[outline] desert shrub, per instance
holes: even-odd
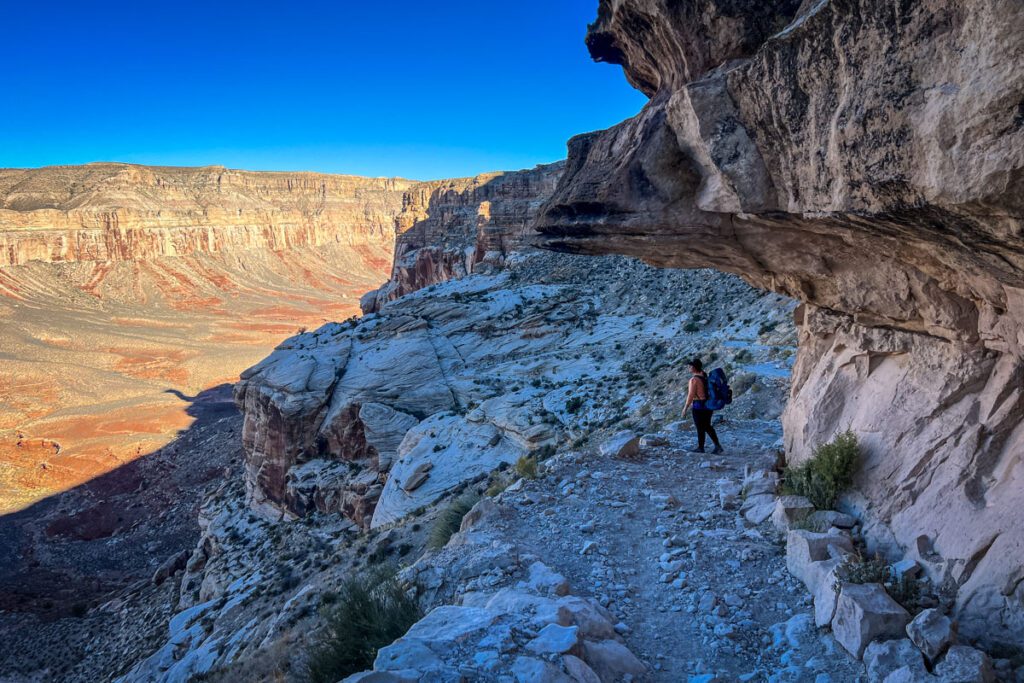
[[[566,412],[570,414],[574,414],[579,411],[583,404],[583,397],[575,396],[568,399],[566,403],[565,408]]]
[[[536,461],[541,462],[550,458],[556,454],[557,450],[556,446],[553,444],[547,444],[535,450],[534,457]]]
[[[689,321],[682,327],[683,331],[690,333],[694,333],[700,331],[700,326],[694,321]]]
[[[828,531],[831,525],[823,520],[807,517],[790,523],[789,528],[795,530],[804,530],[816,533],[824,533]]]
[[[379,546],[367,556],[367,564],[374,565],[380,564],[386,561],[389,555],[391,555],[394,550],[391,546],[384,545],[386,546]]]
[[[417,603],[404,592],[391,572],[382,568],[348,580],[340,587],[336,605],[322,612],[325,623],[322,634],[311,649],[308,666],[309,679],[315,683],[333,683],[355,673],[371,668],[378,650],[402,636],[422,615]]]
[[[879,558],[864,560],[855,556],[849,558],[836,569],[837,580],[834,586],[835,590],[839,591],[842,583],[863,584],[873,583],[886,584],[892,580],[892,571],[889,565]]]
[[[506,489],[511,483],[508,477],[504,475],[495,473],[495,475],[490,478],[488,486],[484,494],[489,497],[496,497]]]
[[[749,362],[753,360],[753,355],[751,351],[747,349],[742,349],[735,353],[733,358],[734,362],[739,363],[744,363]]]
[[[898,578],[894,576],[890,583],[885,586],[892,598],[910,612],[914,616],[926,608],[926,581],[915,579],[905,576]]]
[[[859,556],[851,556],[836,569],[837,581],[833,587],[836,592],[840,592],[842,583],[864,584],[873,583],[881,584],[892,598],[912,614],[918,614],[929,602],[926,589],[927,581],[915,579],[906,576],[898,577],[889,564],[879,556],[866,560]]]
[[[856,435],[851,430],[847,430],[828,443],[818,446],[810,459],[794,467],[786,467],[784,474],[784,486],[788,493],[804,496],[818,509],[831,509],[839,495],[851,485],[859,460],[859,447]]]
[[[534,479],[537,477],[538,471],[537,459],[532,456],[524,456],[519,457],[515,465],[515,470],[518,475],[525,479]]]
[[[447,544],[452,535],[457,532],[466,513],[479,501],[480,497],[473,492],[459,497],[452,501],[438,516],[435,520],[428,536],[428,547],[435,549],[440,548]]]
[[[757,381],[757,375],[753,373],[741,373],[735,377],[731,383],[731,386],[733,390],[734,396],[741,396],[753,387]]]

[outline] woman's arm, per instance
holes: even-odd
[[[686,402],[682,412],[684,416],[686,415],[695,399],[695,388],[694,379],[692,376],[688,383],[688,392]]]

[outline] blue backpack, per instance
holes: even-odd
[[[715,410],[720,410],[732,402],[732,391],[728,384],[726,376],[722,368],[715,368],[708,376],[706,385],[708,398],[704,403],[706,409]]]

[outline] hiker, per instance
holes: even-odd
[[[704,370],[700,359],[694,359],[689,362],[688,366],[692,376],[689,381],[686,403],[683,409],[683,416],[692,407],[693,420],[697,431],[698,441],[697,448],[690,452],[699,453],[704,453],[706,436],[710,436],[714,446],[713,454],[721,454],[723,451],[717,435],[711,423],[714,411],[706,406],[709,396],[708,377]]]

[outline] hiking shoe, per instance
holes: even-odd
[[[690,453],[698,453],[702,454],[706,452],[705,451],[703,447],[698,446],[689,450]]]
[[[721,445],[716,445],[712,452],[712,454],[721,454],[725,451],[724,450]]]

